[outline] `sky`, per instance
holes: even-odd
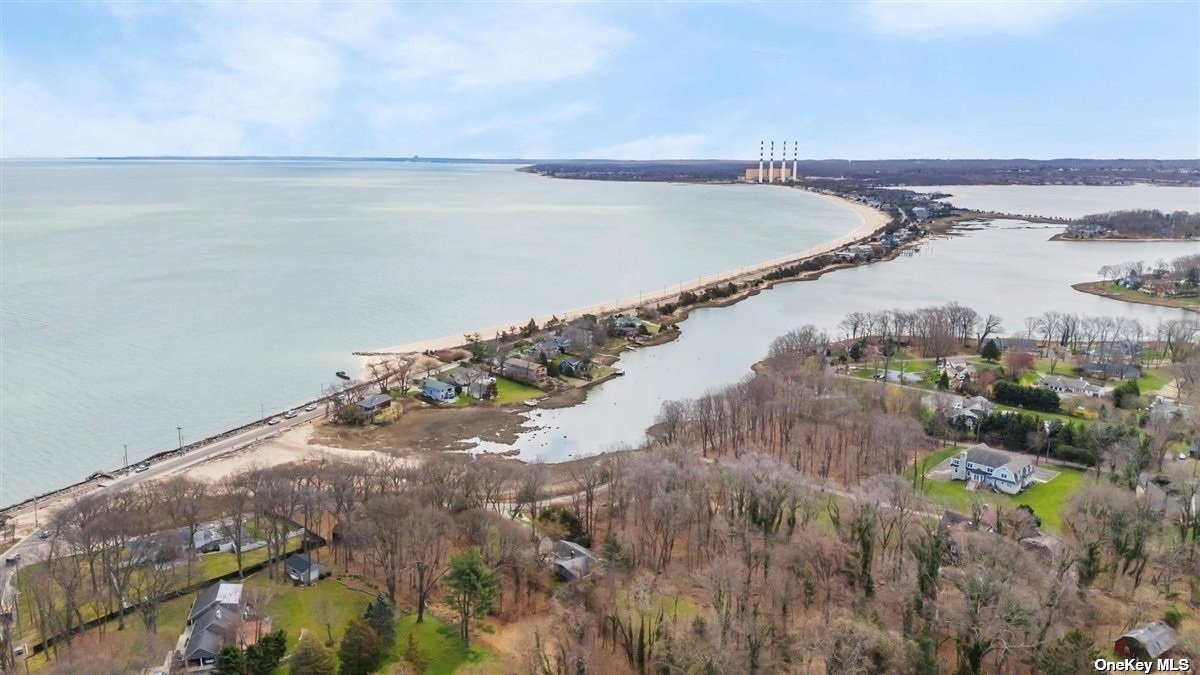
[[[756,159],[760,139],[798,141],[802,158],[1200,158],[1200,2],[1104,2],[618,3],[386,3],[216,2],[24,3],[0,1],[0,156],[235,155],[382,156],[660,159],[699,158]]]

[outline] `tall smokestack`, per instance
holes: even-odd
[[[780,172],[779,176],[780,178],[780,182],[786,182],[786,163],[787,141],[785,140],[783,144],[783,148],[781,156]]]
[[[768,180],[769,184],[774,182],[774,142],[773,139],[770,143],[770,147]]]
[[[758,172],[758,178],[757,182],[761,184],[763,182],[764,162],[764,143],[766,142],[760,140],[760,158]]]
[[[798,182],[798,175],[797,171],[798,167],[798,142],[793,142],[793,161],[792,178],[792,182]]]

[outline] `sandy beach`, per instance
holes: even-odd
[[[629,297],[533,318],[541,326],[553,318],[568,321],[588,314],[599,315],[628,311],[651,304],[659,304],[673,300],[686,291],[696,291],[715,284],[747,279],[781,266],[830,252],[868,237],[885,226],[891,219],[887,213],[860,203],[839,197],[813,192],[809,193],[825,201],[851,210],[860,218],[860,225],[845,235],[812,247],[753,265],[745,266],[683,282],[664,291]],[[361,352],[362,372],[367,373],[367,364],[379,355],[444,350],[464,345],[464,334],[477,333],[484,339],[490,339],[498,333],[523,326],[528,322],[529,318],[519,318],[512,323],[480,329],[468,329],[453,335],[390,347]]]

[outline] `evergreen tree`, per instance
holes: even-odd
[[[1001,358],[1001,353],[994,340],[990,339],[985,344],[981,352],[982,358],[988,361],[996,362]]]
[[[367,675],[375,670],[382,660],[383,653],[380,638],[370,626],[362,619],[355,618],[348,623],[339,648],[338,657],[340,664],[339,675]]]
[[[937,388],[941,390],[945,390],[949,389],[949,378],[947,372],[943,371],[939,379],[937,384]]]
[[[246,671],[246,659],[241,649],[234,645],[225,645],[218,653],[212,671],[213,675],[245,675]]]
[[[245,654],[246,671],[251,675],[269,675],[275,671],[286,652],[286,633],[283,628],[261,636],[257,642],[246,649]]]
[[[368,605],[365,612],[364,619],[369,626],[374,630],[379,637],[383,652],[389,652],[395,642],[395,607],[389,598],[384,594],[380,593],[373,602]]]
[[[410,631],[404,656],[404,658],[412,668],[415,673],[424,673],[428,666],[428,661],[417,645],[414,633]]]
[[[1069,675],[1094,671],[1093,663],[1100,655],[1091,638],[1077,629],[1073,629],[1057,640],[1045,646],[1037,657],[1037,669],[1045,675]]]
[[[478,551],[472,547],[451,559],[449,570],[443,582],[447,589],[446,602],[456,609],[459,616],[460,636],[465,645],[469,645],[469,623],[471,619],[484,616],[494,608],[498,586],[498,580],[496,574],[485,566]]]
[[[335,671],[333,654],[310,632],[304,634],[299,641],[297,649],[292,656],[290,664],[290,671],[292,675],[334,675]]]

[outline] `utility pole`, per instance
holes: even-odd
[[[129,466],[128,457],[128,445],[124,443],[124,467],[128,467]]]
[[[179,449],[182,453],[183,448],[182,441],[182,426],[177,426],[178,439]]]

